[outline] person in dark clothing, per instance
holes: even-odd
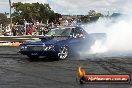
[[[13,36],[17,36],[16,35],[17,32],[15,27],[12,28]]]

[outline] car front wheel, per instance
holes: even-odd
[[[58,59],[63,60],[67,59],[68,55],[68,48],[65,46],[64,46],[60,48],[59,51],[58,55]]]

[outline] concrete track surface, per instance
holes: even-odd
[[[94,58],[88,58],[84,60],[77,60],[77,58],[70,58],[67,60],[58,61],[47,58],[41,58],[34,61],[29,61],[27,57],[19,54],[17,53],[19,49],[19,47],[0,47],[0,88],[132,88],[132,83],[128,84],[120,84],[122,83],[114,84],[104,84],[106,83],[101,84],[97,83],[99,84],[92,83],[81,85],[76,82],[77,68],[80,65],[86,69],[88,75],[89,74],[118,74],[127,73],[132,75],[132,57],[113,57],[97,58],[97,57],[93,59]]]

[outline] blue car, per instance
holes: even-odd
[[[44,37],[40,38],[40,40],[36,41],[28,41],[21,44],[20,47],[21,47],[20,52],[21,54],[26,55],[31,59],[35,58],[39,58],[39,56],[53,57],[58,59],[61,60],[66,59],[71,56],[73,55],[73,56],[78,54],[78,52],[85,52],[85,50],[90,48],[90,46],[94,43],[94,39],[92,37],[91,39],[89,35],[82,27],[78,27],[74,26],[76,27],[64,27],[54,28],[49,31]]]

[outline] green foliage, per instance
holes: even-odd
[[[1,13],[0,14],[0,24],[1,24],[5,25],[9,23],[9,21],[6,15],[7,14]]]
[[[88,15],[85,15],[80,18],[83,23],[86,23],[95,21],[99,19],[99,17],[100,17],[104,16],[100,13],[95,12],[97,11],[91,10],[88,12]]]
[[[33,22],[35,20],[39,20],[37,21],[46,23],[48,19],[49,20],[52,18],[50,17],[55,18],[56,14],[55,16],[56,12],[55,14],[53,10],[51,10],[51,9],[48,3],[47,5],[46,3],[44,4],[40,3],[42,4],[38,3],[31,3],[33,4],[27,3],[23,3],[19,2],[17,3],[13,3],[12,8],[14,9],[14,13],[12,14],[13,20],[13,22],[18,22],[19,24],[23,24],[24,23],[24,19],[29,22]]]

